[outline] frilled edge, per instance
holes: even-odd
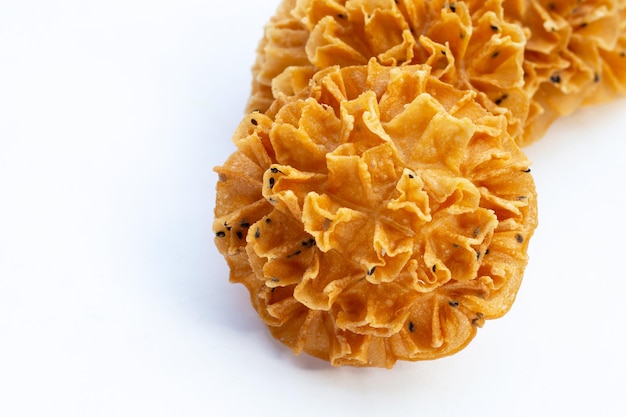
[[[578,2],[559,0],[548,2],[518,0],[504,2],[506,19],[525,28],[528,38],[524,56],[525,91],[532,99],[523,135],[518,141],[521,146],[527,146],[542,137],[553,122],[559,117],[571,114],[580,107],[608,101],[626,93],[626,1],[594,1]]]
[[[486,94],[491,103],[485,103],[491,112],[507,114],[509,131],[520,146],[526,146],[541,138],[557,118],[570,114],[581,106],[603,103],[626,93],[626,9],[624,1],[591,1],[581,4],[565,0],[546,2],[520,0],[503,2],[499,0],[485,2],[471,1],[453,3],[442,0],[433,2],[388,0],[376,2],[301,0],[285,0],[266,28],[253,70],[252,94],[246,110],[266,111],[279,93],[296,94],[307,86],[308,81],[318,69],[333,65],[365,64],[371,56],[387,66],[427,63],[441,79],[463,88],[473,88]]]
[[[274,93],[272,89],[272,81],[283,72],[287,66],[302,67],[310,67],[305,51],[305,47],[309,34],[304,25],[297,19],[292,16],[291,12],[295,7],[297,0],[283,0],[274,15],[264,28],[264,34],[257,47],[257,56],[252,68],[251,94],[246,105],[246,112],[267,110],[274,100]],[[308,82],[308,77],[302,80],[306,86]],[[313,73],[307,71],[305,75],[310,77]],[[286,61],[290,65],[285,65]]]
[[[250,292],[252,303],[275,337],[299,353],[304,351],[338,365],[391,367],[396,360],[425,360],[452,354],[467,345],[485,319],[498,318],[509,310],[519,287],[526,262],[526,247],[536,225],[536,205],[533,182],[527,171],[528,162],[508,136],[502,134],[503,118],[491,115],[477,104],[470,92],[459,92],[437,81],[427,82],[429,74],[424,66],[412,72],[385,69],[370,62],[370,67],[331,69],[317,76],[312,99],[285,101],[272,117],[255,112],[247,116],[233,136],[239,150],[216,170],[219,176],[215,222],[216,244],[229,263],[232,281],[243,283]],[[344,184],[331,179],[333,171],[349,165],[357,178],[369,178],[370,187],[376,185],[375,176],[396,176],[395,187],[376,191],[390,195],[385,206],[406,210],[415,223],[431,221],[430,237],[419,248],[425,254],[411,263],[403,233],[413,233],[411,227],[368,226],[367,217],[351,216],[359,205],[348,195],[333,199]],[[435,172],[419,164],[433,165],[427,154],[433,143],[414,153],[401,127],[414,118],[404,113],[429,109],[452,115],[464,126],[471,119],[476,124],[464,145],[469,156],[458,155],[458,142],[451,148],[441,147],[442,154],[456,154]],[[460,234],[450,237],[445,228],[437,227],[437,213],[453,210],[459,215],[452,216]],[[349,238],[359,231],[372,243],[372,250],[349,246]],[[442,185],[441,169],[466,177]],[[385,160],[382,156],[405,167],[384,166],[370,172],[372,162]],[[471,264],[472,277],[458,280],[467,270],[463,265]],[[376,193],[369,192],[356,199],[375,199]],[[479,208],[480,216],[467,211],[467,205]],[[433,135],[435,131],[422,126],[423,136]],[[367,90],[380,92],[374,96],[357,94]],[[362,153],[341,155],[360,146]],[[368,117],[378,113],[383,125]],[[445,103],[427,99],[435,94]],[[314,159],[324,160],[324,165],[312,164]],[[399,223],[391,214],[387,223]],[[414,190],[407,184],[417,179]],[[351,220],[342,226],[341,217]],[[325,138],[323,143],[315,143],[316,138]],[[393,146],[404,150],[393,153]]]

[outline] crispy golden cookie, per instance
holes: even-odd
[[[449,1],[440,0],[285,0],[265,31],[265,35],[259,46],[257,60],[253,70],[252,94],[246,109],[264,111],[279,93],[293,94],[306,87],[310,78],[318,70],[331,66],[365,65],[373,57],[386,67],[426,63],[432,67],[432,75],[461,89],[473,89],[484,93],[490,101],[481,103],[494,114],[507,114],[509,132],[515,137],[522,136],[522,131],[529,109],[530,98],[523,90],[524,83],[522,65],[526,40],[524,32],[518,24],[508,23],[503,16],[502,0]]]
[[[479,102],[475,91],[458,89],[439,80],[427,65],[381,66],[374,58],[364,65],[327,68],[313,75],[309,87],[292,96],[280,94],[266,113],[253,112],[246,116],[232,137],[238,149],[217,171],[219,177],[214,221],[215,242],[231,268],[230,280],[247,286],[253,306],[276,338],[298,353],[305,352],[336,365],[391,367],[398,360],[426,360],[453,354],[468,344],[486,319],[498,318],[508,311],[516,296],[527,261],[527,246],[537,224],[535,187],[528,168],[529,162],[508,133],[505,115],[494,115]]]
[[[525,27],[528,38],[525,50],[524,68],[525,76],[525,90],[532,99],[531,107],[524,131],[524,136],[517,141],[523,146],[533,142],[542,136],[553,121],[560,116],[570,114],[582,105],[604,102],[626,92],[626,0],[509,0],[504,3],[506,20]]]

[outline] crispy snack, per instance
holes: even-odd
[[[453,354],[468,344],[485,320],[499,317],[509,310],[518,290],[527,261],[527,246],[537,224],[535,189],[526,158],[507,132],[505,115],[494,115],[482,106],[475,91],[457,89],[433,76],[428,65],[382,66],[373,59],[365,65],[327,68],[314,75],[310,87],[293,96],[280,95],[266,113],[253,112],[246,116],[232,137],[238,149],[217,171],[219,176],[214,227],[216,245],[231,267],[230,280],[247,286],[252,304],[275,337],[297,353],[304,352],[329,361],[334,365],[392,367],[396,360],[426,360]]]
[[[526,78],[525,91],[533,98],[523,137],[518,141],[522,145],[526,145],[540,138],[554,120],[560,116],[570,114],[582,105],[593,104],[610,100],[626,92],[626,0],[509,0],[504,3],[506,20],[526,27],[528,38],[525,52],[524,67]]]
[[[252,94],[247,109],[265,111],[279,93],[293,94],[307,87],[308,81],[317,70],[331,66],[365,65],[373,57],[386,66],[429,64],[432,68],[432,75],[461,89],[471,89],[485,93],[489,101],[481,104],[495,114],[507,114],[509,132],[515,137],[522,136],[522,131],[529,109],[529,96],[524,92],[522,64],[524,56],[525,34],[518,24],[508,23],[503,16],[502,0],[474,0],[453,2],[444,0],[284,0],[275,16],[266,27],[265,35],[259,46],[257,60],[253,70]]]
[[[486,93],[492,103],[483,103],[491,112],[507,114],[509,130],[520,146],[526,146],[541,137],[557,117],[570,114],[580,106],[608,101],[626,92],[626,0],[472,0],[464,1],[432,0],[284,0],[276,14],[267,26],[253,71],[252,93],[247,109],[265,111],[279,92],[296,92],[303,88],[316,70],[330,66],[364,64],[372,57],[389,66],[427,63],[433,67],[432,74],[462,89],[473,89]]]

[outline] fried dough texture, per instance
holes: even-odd
[[[504,4],[506,20],[524,27],[528,40],[525,49],[523,65],[525,77],[525,91],[532,99],[522,137],[517,141],[522,147],[542,138],[547,129],[558,117],[571,114],[581,106],[606,102],[626,93],[626,0],[507,0]]]
[[[272,20],[266,27],[265,35],[259,45],[257,59],[253,71],[252,93],[246,110],[265,111],[276,97],[278,91],[292,89],[294,93],[307,86],[308,81],[318,70],[332,66],[365,65],[372,57],[385,66],[428,64],[432,69],[430,74],[460,89],[471,89],[482,92],[491,102],[483,104],[493,113],[507,115],[507,128],[514,137],[521,137],[530,106],[530,98],[523,88],[524,76],[522,65],[526,40],[525,33],[519,24],[506,22],[501,0],[451,2],[446,0],[285,0]]]
[[[492,0],[483,1],[415,0],[285,0],[266,28],[265,35],[260,43],[253,73],[252,92],[247,109],[265,111],[274,100],[276,91],[286,89],[285,82],[295,91],[305,88],[314,72],[332,65],[362,65],[373,57],[386,66],[429,64],[432,68],[432,74],[460,89],[472,89],[485,93],[492,103],[483,103],[493,113],[507,115],[509,132],[520,146],[526,146],[541,138],[558,117],[568,115],[581,106],[606,102],[626,93],[626,0]],[[292,74],[281,77],[286,70]]]
[[[485,104],[485,94],[471,89],[461,89],[442,80],[441,69],[429,65],[383,66],[377,57],[362,63],[327,66],[311,75],[305,86],[300,86],[299,70],[285,73],[269,108],[247,114],[232,138],[238,149],[219,167],[214,226],[216,245],[230,267],[230,281],[244,284],[256,311],[275,337],[298,354],[304,352],[328,361],[333,365],[392,367],[397,360],[415,361],[433,359],[453,354],[467,345],[486,320],[501,317],[512,306],[527,263],[527,246],[537,224],[536,192],[528,161],[510,134],[507,115],[494,113]]]

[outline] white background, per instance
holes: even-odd
[[[393,370],[334,368],[307,356],[297,357],[273,340],[250,307],[244,287],[228,283],[226,265],[213,246],[211,227],[216,177],[212,170],[234,150],[229,137],[243,116],[256,44],[278,0],[222,2],[211,0],[143,1],[66,1],[0,1],[0,416],[352,416],[526,416],[530,415],[623,416],[625,412],[626,224],[626,100],[586,109],[556,123],[544,139],[527,149],[540,198],[540,225],[530,245],[531,261],[514,307],[505,318],[487,323],[470,346],[455,356],[431,362],[398,363]]]

